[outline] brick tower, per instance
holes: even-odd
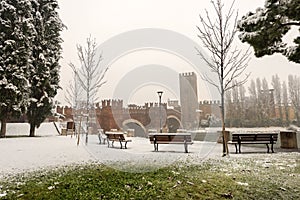
[[[193,72],[189,72],[187,73],[183,73],[179,74],[180,92],[181,115],[181,119],[183,126],[183,128],[187,129],[191,129],[192,128],[197,127],[197,115],[196,111],[198,108],[198,104],[197,83],[197,77],[195,73]]]

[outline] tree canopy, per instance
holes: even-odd
[[[59,88],[59,72],[60,68],[59,61],[61,54],[61,46],[62,40],[60,36],[60,32],[63,28],[63,25],[58,16],[57,10],[58,6],[57,0],[49,0],[45,1],[32,1],[32,11],[34,19],[35,35],[32,45],[32,52],[31,57],[32,63],[30,76],[28,78],[31,84],[30,91],[30,99],[27,114],[28,120],[30,124],[30,136],[34,136],[35,127],[39,127],[40,125],[51,112],[53,104],[53,100]]]
[[[53,98],[57,93],[59,78],[59,61],[61,54],[61,42],[60,31],[64,28],[57,14],[58,5],[57,0],[0,0],[0,101],[0,109],[1,131],[0,138],[5,136],[7,119],[19,116],[26,113],[31,126],[30,135],[34,137],[34,128],[39,126],[51,112]]]
[[[239,36],[242,42],[247,42],[253,47],[255,52],[255,56],[260,57],[267,55],[271,55],[275,53],[280,53],[288,58],[288,60],[292,61],[296,63],[300,63],[300,35],[296,36],[291,44],[283,40],[283,37],[290,31],[292,27],[300,27],[300,0],[266,0],[265,7],[263,8],[257,8],[255,12],[250,12],[244,16],[239,21],[238,26],[238,30],[242,32]]]
[[[18,117],[26,110],[29,87],[28,75],[29,71],[28,69],[31,51],[31,45],[33,27],[32,24],[31,5],[29,1],[18,1],[8,0],[6,1],[0,1],[0,28],[1,32],[0,35],[0,103],[1,137],[5,137],[6,125],[6,120],[12,117]]]

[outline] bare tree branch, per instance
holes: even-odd
[[[90,36],[86,41],[86,48],[84,48],[80,45],[77,45],[77,47],[78,55],[81,66],[77,69],[74,64],[71,63],[69,64],[75,73],[77,75],[83,89],[85,90],[86,94],[86,98],[87,106],[91,106],[89,105],[94,102],[95,97],[97,94],[98,90],[102,85],[106,83],[106,81],[103,81],[106,73],[108,71],[108,67],[102,68],[102,70],[100,64],[102,60],[102,53],[97,59],[96,56],[96,50],[97,44],[93,38],[92,40]]]
[[[70,81],[68,86],[66,90],[65,97],[65,101],[73,108],[77,108],[78,102],[82,100],[80,98],[81,96],[83,91],[83,87],[82,89],[80,82],[75,72],[73,80]]]

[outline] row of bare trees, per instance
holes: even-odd
[[[281,126],[287,126],[292,123],[300,125],[299,113],[300,111],[300,77],[295,75],[289,75],[287,81],[281,81],[278,75],[272,76],[271,84],[269,84],[266,78],[261,79],[251,80],[248,90],[242,85],[234,88],[226,93],[226,125],[233,127]]]

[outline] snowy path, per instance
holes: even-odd
[[[194,141],[194,145],[188,145],[189,153],[185,154],[183,145],[159,145],[159,152],[154,152],[153,145],[150,144],[149,139],[135,137],[131,138],[132,142],[128,143],[128,149],[119,149],[120,144],[115,143],[115,148],[108,148],[107,145],[100,144],[97,135],[90,135],[88,145],[84,145],[84,139],[82,139],[79,146],[77,146],[77,138],[69,136],[59,136],[53,124],[48,124],[43,125],[37,132],[38,137],[31,138],[27,137],[9,138],[0,139],[0,177],[6,177],[12,174],[37,170],[47,168],[92,162],[97,162],[105,164],[115,168],[122,169],[124,162],[130,166],[148,166],[160,167],[168,165],[178,161],[200,163],[208,159],[221,159],[222,151],[222,145],[215,142]],[[273,157],[277,154],[266,154],[266,148],[243,146],[243,154],[235,154],[235,149],[233,145],[229,145],[232,158],[249,157]],[[20,125],[15,124],[9,131],[20,133],[26,131],[24,124]],[[279,151],[279,148],[274,151]]]

